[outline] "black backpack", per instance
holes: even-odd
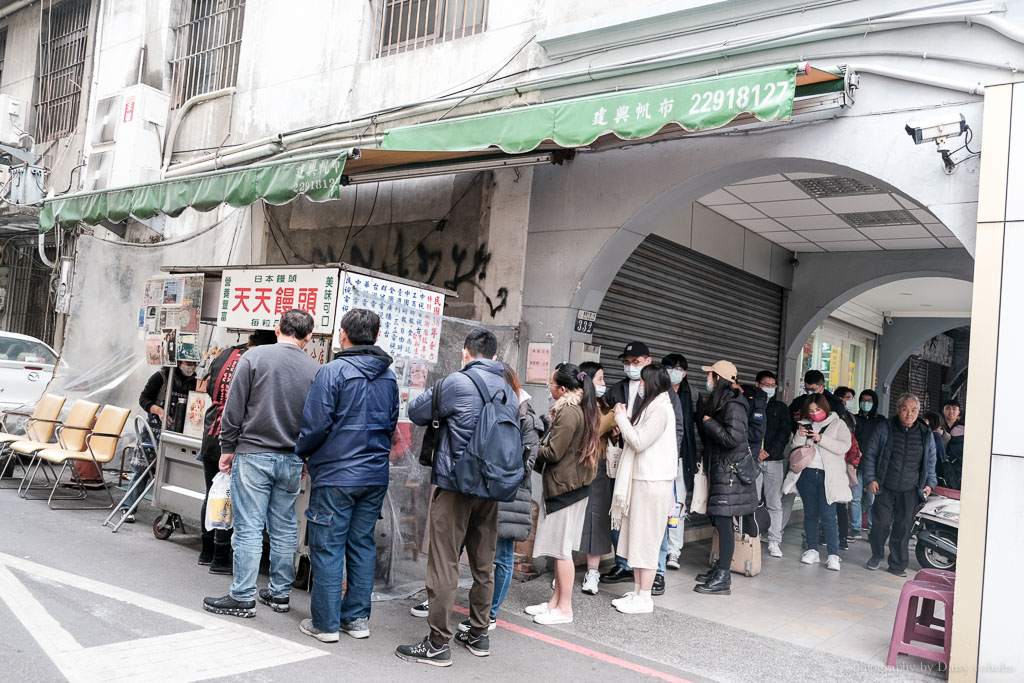
[[[519,401],[517,396],[510,396],[506,386],[492,396],[482,378],[470,370],[466,370],[462,373],[472,381],[483,401],[483,407],[474,432],[462,454],[452,456],[452,478],[457,490],[464,495],[501,502],[512,502],[525,476],[523,449],[519,416]]]

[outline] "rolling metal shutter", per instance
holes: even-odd
[[[602,346],[602,361],[610,384],[623,378],[621,362],[617,357],[627,343],[638,340],[647,343],[656,362],[671,352],[681,352],[688,360],[691,387],[696,391],[703,391],[699,367],[721,359],[729,360],[738,367],[741,382],[752,382],[756,373],[764,368],[778,371],[783,304],[783,288],[658,236],[647,237],[626,261],[609,288],[594,324],[593,343]]]

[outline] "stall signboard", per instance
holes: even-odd
[[[252,270],[225,270],[222,277],[221,298],[217,326],[235,329],[274,329],[282,314],[292,308],[309,312],[314,320],[313,334],[333,334],[340,271],[330,268],[310,269],[267,268]]]
[[[339,326],[343,313],[355,308],[366,308],[380,315],[380,330],[377,345],[394,358],[407,358],[433,363],[437,362],[439,348],[445,295],[406,284],[346,271],[337,318]],[[339,329],[335,334],[334,346],[340,347]]]

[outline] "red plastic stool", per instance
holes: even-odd
[[[920,632],[924,629],[929,629],[934,626],[946,628],[946,619],[934,617],[935,602],[931,600],[923,600],[921,604],[921,612],[917,619],[917,631]],[[915,576],[915,581],[945,584],[951,587],[955,587],[955,572],[936,569],[921,569]]]
[[[952,571],[936,569],[920,569],[915,576],[913,580],[936,583],[945,583],[950,586],[954,586],[956,573]]]
[[[905,583],[901,593],[893,629],[887,661],[887,667],[896,666],[899,654],[907,654],[947,664],[950,660],[952,628],[947,627],[952,625],[954,589],[949,584],[920,581],[916,579]],[[945,607],[945,620],[935,620],[947,626],[940,630],[920,623],[918,617],[918,604],[925,605],[931,602],[933,615],[935,602],[942,602]],[[941,651],[912,644],[914,641],[943,646]]]

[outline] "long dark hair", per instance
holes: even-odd
[[[733,386],[731,381],[722,377],[713,371],[712,374],[715,386],[704,406],[704,416],[712,417],[728,399],[735,394],[737,390]]]
[[[583,393],[580,405],[584,418],[584,431],[581,443],[580,462],[592,466],[596,464],[599,456],[600,444],[600,415],[596,400],[596,395],[594,385],[590,376],[574,364],[567,363],[559,366],[554,373],[554,381],[556,385],[572,391],[582,389]]]
[[[519,396],[521,392],[521,385],[513,368],[506,363],[503,363],[504,377],[505,381],[511,386],[515,393],[515,400],[519,401]],[[527,407],[525,402],[520,402],[519,405],[519,413],[521,417],[526,414]]]
[[[666,369],[662,364],[651,363],[642,368],[641,378],[645,394],[638,407],[635,408],[633,416],[630,420],[631,424],[636,424],[645,410],[658,396],[671,388],[671,382]]]
[[[591,361],[585,361],[579,364],[579,369],[590,377],[592,382],[595,378],[597,373],[604,370],[603,365],[597,362]],[[608,412],[612,409],[606,402],[604,397],[597,397],[596,399],[599,407],[602,412]],[[595,397],[596,395],[596,386],[595,388]]]

